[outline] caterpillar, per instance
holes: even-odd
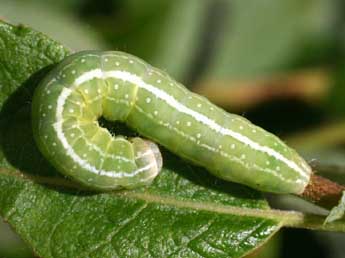
[[[181,157],[207,169],[211,173],[222,179],[246,185],[258,190],[276,193],[302,193],[309,181],[311,174],[311,168],[295,151],[274,135],[255,125],[239,115],[231,114],[216,106],[203,97],[191,92],[164,72],[129,54],[116,51],[82,51],[67,57],[47,74],[35,90],[32,105],[32,125],[34,137],[39,149],[57,170],[88,187],[100,190],[111,190],[121,188],[129,189],[150,184],[162,168],[162,158],[156,142]],[[129,138],[120,135],[114,136],[105,128],[101,127],[97,121],[101,117],[110,121],[120,121],[125,123],[147,139],[137,137]]]

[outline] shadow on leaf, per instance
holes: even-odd
[[[1,119],[0,130],[0,143],[5,156],[7,160],[13,167],[22,172],[30,175],[39,176],[58,176],[57,172],[50,165],[41,154],[35,144],[32,131],[31,120],[31,102],[33,93],[39,82],[52,67],[53,66],[49,66],[35,73],[26,81],[8,98],[3,107],[0,114]]]

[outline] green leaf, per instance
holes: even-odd
[[[172,1],[150,0],[143,1],[133,0],[127,0],[125,1],[117,1],[113,11],[114,15],[98,20],[94,17],[93,23],[116,49],[127,51],[142,58],[153,65],[169,72],[170,75],[179,80],[186,80],[190,71],[193,67],[195,60],[195,56],[199,51],[198,46],[200,42],[204,25],[204,17],[210,5],[210,0],[178,0]],[[122,14],[117,13],[120,9]],[[108,25],[113,23],[113,27]]]
[[[77,11],[72,12],[69,8],[63,8],[63,6],[59,6],[58,1],[40,0],[29,0],[25,1],[17,0],[2,0],[0,3],[1,16],[7,20],[9,20],[13,23],[25,24],[35,28],[40,31],[58,40],[70,48],[78,51],[86,49],[106,49],[107,47],[105,43],[99,38],[97,33],[89,26],[82,22],[76,14]],[[69,4],[64,1],[60,1],[61,4]]]
[[[343,191],[343,193],[338,205],[332,208],[330,212],[325,221],[325,223],[331,223],[344,217],[345,209],[345,191]]]
[[[252,251],[266,241],[284,224],[297,226],[304,222],[304,215],[270,210],[266,202],[259,193],[248,188],[216,179],[204,170],[187,164],[168,152],[164,152],[164,170],[150,187],[133,190],[107,193],[87,192],[59,174],[46,162],[37,149],[32,136],[30,118],[30,99],[37,83],[51,66],[65,57],[69,53],[64,47],[42,34],[21,26],[17,27],[4,23],[0,23],[0,83],[2,87],[0,102],[0,144],[1,148],[0,165],[0,214],[35,252],[39,257],[239,257]],[[316,227],[321,224],[319,218],[307,219],[306,227]],[[331,223],[331,229],[344,230],[344,225]]]
[[[205,80],[213,80],[246,79],[265,76],[284,70],[298,58],[307,42],[322,40],[329,32],[334,4],[332,1],[313,0],[302,2],[298,0],[284,0],[280,1],[270,0],[259,1],[254,3],[249,4],[245,1],[237,0],[228,0],[223,3],[223,7],[231,11],[224,21],[222,36],[219,40],[217,51],[213,57],[207,74],[205,76]]]

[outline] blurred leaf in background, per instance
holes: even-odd
[[[33,257],[32,252],[22,241],[10,228],[7,224],[0,222],[0,257],[3,258],[28,258]]]
[[[182,0],[170,1],[152,0],[140,1],[136,0],[116,1],[104,1],[108,9],[102,9],[96,1],[90,1],[81,8],[84,21],[90,24],[95,28],[100,31],[110,45],[115,49],[130,52],[142,58],[150,63],[167,71],[176,78],[182,80],[188,78],[188,73],[198,50],[200,35],[204,29],[204,18],[211,3],[211,0]]]
[[[99,34],[89,26],[81,21],[71,10],[66,9],[48,1],[29,0],[25,1],[17,0],[0,0],[0,18],[13,23],[21,23],[25,25],[30,26],[54,38],[74,50],[77,51],[88,49],[107,49],[106,44]]]
[[[239,79],[243,78],[247,79],[265,76],[284,71],[292,65],[301,53],[301,51],[308,42],[324,40],[334,22],[334,2],[330,1],[316,0],[300,1],[296,0],[282,1],[267,0],[250,3],[240,0],[230,1],[222,1],[225,6],[229,11],[223,25],[224,30],[210,62],[210,66],[204,77],[209,79],[216,78],[217,80],[230,79]]]

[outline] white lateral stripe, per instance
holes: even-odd
[[[100,69],[95,69],[93,70],[92,70],[83,74],[77,78],[74,82],[74,86],[78,86],[92,79],[97,78],[102,78],[103,73],[102,72]]]
[[[83,168],[93,173],[98,174],[104,176],[115,178],[128,177],[132,177],[140,173],[149,169],[156,164],[151,163],[144,167],[138,169],[130,173],[125,172],[121,171],[115,172],[117,171],[107,171],[99,169],[88,163],[87,161],[80,158],[78,154],[77,155],[71,146],[70,146],[64,134],[61,121],[63,121],[62,115],[65,102],[68,97],[73,91],[69,88],[64,88],[59,96],[57,103],[56,116],[56,122],[53,126],[57,134],[58,138],[67,152],[67,155],[71,157],[77,164]],[[78,85],[73,85],[72,89],[73,88]],[[89,76],[92,78],[94,77]]]
[[[181,104],[172,96],[171,96],[162,90],[146,83],[138,76],[125,71],[110,71],[104,72],[100,69],[94,69],[83,74],[76,79],[73,86],[71,88],[73,89],[83,83],[95,78],[103,79],[110,78],[116,78],[133,83],[139,87],[148,91],[155,95],[158,98],[162,99],[169,105],[181,112],[191,116],[196,120],[206,125],[213,130],[223,135],[227,135],[247,145],[253,149],[267,154],[281,161],[291,168],[298,172],[303,177],[308,178],[308,176],[303,169],[302,169],[295,163],[269,147],[263,146],[243,135],[223,127],[218,124],[213,120]],[[70,156],[81,165],[82,164],[86,166],[85,168],[90,167],[89,170],[95,173],[99,173],[100,171],[80,158],[74,151],[68,143],[64,135],[61,127],[57,127],[56,130],[59,138]],[[67,88],[64,89],[58,99],[57,111],[56,115],[57,121],[61,121],[63,107],[66,99],[72,90]],[[134,174],[125,173],[129,176]],[[110,173],[113,177],[114,174]],[[110,172],[104,171],[106,173]],[[68,89],[68,91],[64,90]]]
[[[273,175],[273,176],[277,177],[286,182],[291,183],[303,183],[302,179],[297,179],[296,181],[289,179],[285,178],[282,173],[277,173],[277,171],[262,167],[259,166],[254,163],[253,166],[257,169],[263,171],[264,173],[268,173]],[[206,149],[210,150],[214,152],[218,152],[220,155],[225,157],[234,162],[236,162],[248,168],[248,167],[241,159],[236,157],[237,156],[231,156],[227,153],[223,151],[220,151],[206,144],[201,143],[201,146]],[[195,138],[192,137],[188,135],[174,127],[169,124],[165,125],[163,125],[174,131],[186,139],[187,139],[191,141],[196,142]],[[140,112],[149,117],[147,113],[145,113],[142,109],[137,106],[136,105],[136,109]]]

